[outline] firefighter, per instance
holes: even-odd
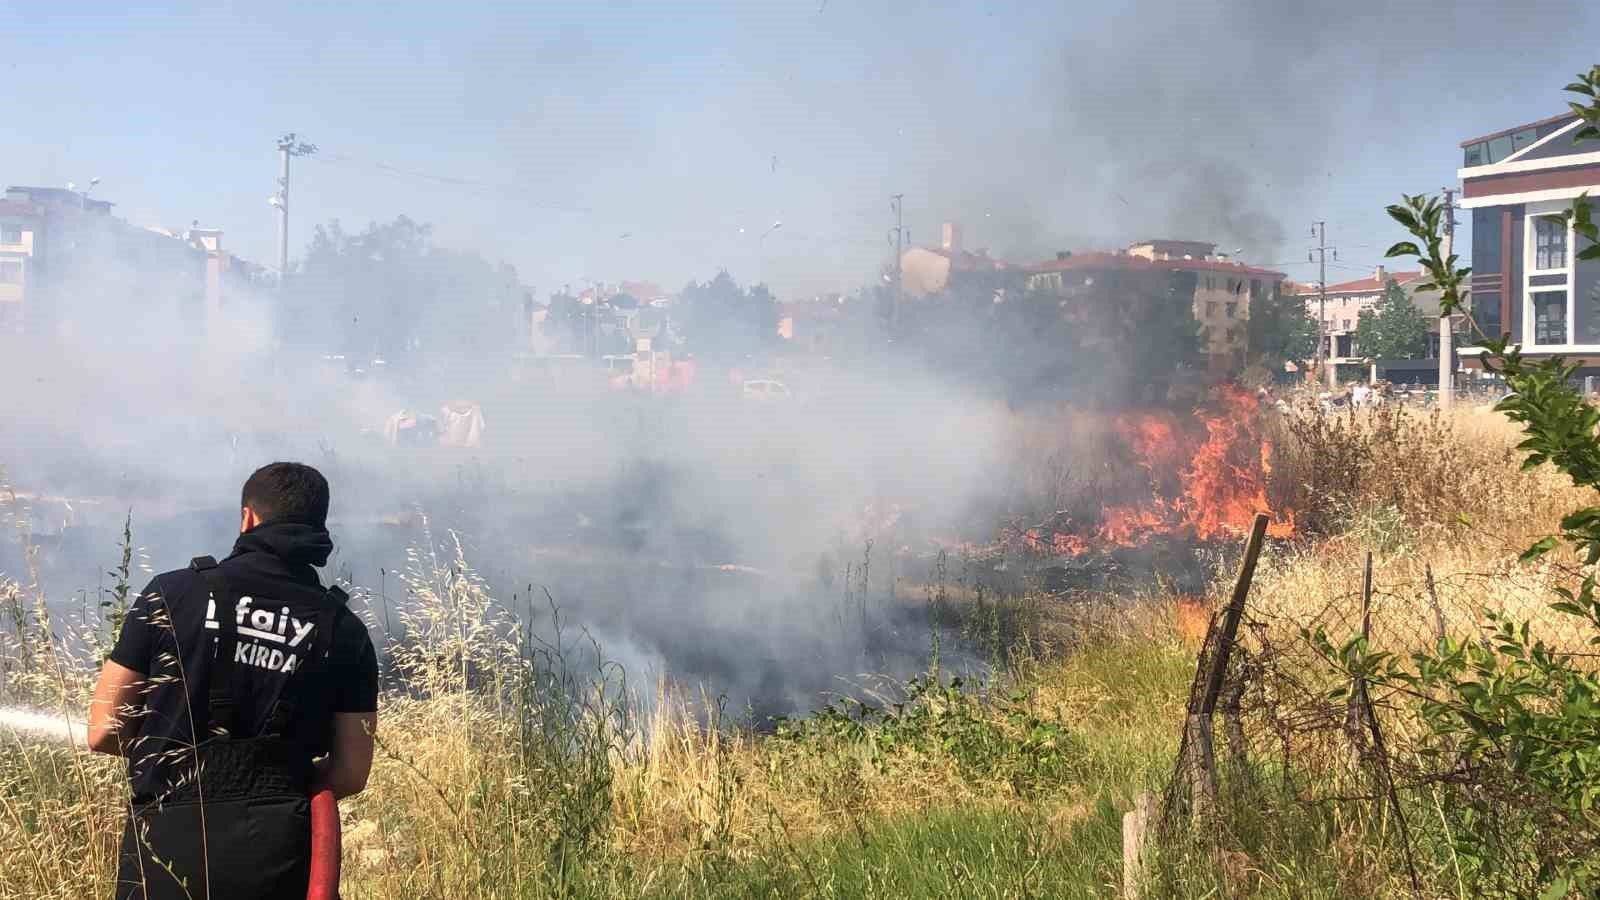
[[[314,568],[325,565],[334,545],[326,527],[330,491],[324,476],[308,465],[277,461],[254,472],[242,488],[240,534],[226,559],[197,558],[186,568],[158,575],[132,604],[97,684],[89,713],[89,748],[126,757],[133,796],[119,856],[116,900],[257,900],[306,897],[311,854],[310,793],[326,788],[342,798],[363,790],[371,767],[376,721],[377,669],[374,647],[363,622],[347,608],[343,590],[323,587]]]

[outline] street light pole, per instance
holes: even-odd
[[[1454,389],[1454,358],[1452,317],[1447,312],[1439,317],[1440,340],[1439,361],[1439,407],[1447,411],[1452,404]],[[1446,260],[1450,260],[1453,252],[1453,242],[1455,219],[1454,189],[1446,187],[1443,191],[1445,220],[1442,250]]]
[[[903,193],[891,194],[891,205],[896,218],[896,224],[892,230],[895,236],[896,252],[894,263],[894,288],[893,305],[891,311],[891,336],[898,335],[903,302],[903,274],[902,263],[907,234],[903,224]]]
[[[1312,235],[1318,239],[1318,246],[1311,251],[1317,254],[1319,265],[1318,298],[1319,296],[1317,347],[1315,365],[1330,391],[1336,387],[1336,370],[1332,360],[1333,354],[1327,345],[1331,339],[1331,329],[1327,327],[1326,308],[1326,268],[1327,254],[1330,249],[1326,244],[1326,221],[1318,221],[1313,224]],[[1335,259],[1338,254],[1335,248]]]

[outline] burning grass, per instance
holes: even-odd
[[[1123,412],[1100,423],[1102,432],[1115,438],[1115,448],[1102,448],[1106,461],[1120,457],[1122,474],[1107,493],[1074,495],[1060,488],[1051,493],[1064,501],[1037,524],[1014,527],[1006,537],[1033,553],[1078,556],[1102,547],[1138,547],[1158,537],[1176,536],[1199,541],[1212,541],[1246,530],[1257,512],[1273,516],[1269,531],[1274,537],[1288,537],[1296,531],[1293,508],[1269,502],[1267,488],[1272,469],[1273,440],[1264,432],[1271,417],[1256,396],[1229,386],[1219,386],[1186,422],[1167,411]],[[1044,465],[1055,466],[1053,453]]]

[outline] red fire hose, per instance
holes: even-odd
[[[306,900],[338,900],[341,859],[341,831],[337,801],[331,789],[323,788],[312,794],[310,801],[311,847],[310,876]]]

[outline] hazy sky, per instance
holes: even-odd
[[[725,267],[743,282],[767,280],[785,297],[863,284],[885,260],[890,193],[903,192],[913,240],[931,240],[946,217],[964,222],[968,243],[1020,261],[1158,235],[1213,240],[1304,279],[1308,223],[1325,218],[1342,263],[1328,278],[1357,277],[1396,236],[1381,210],[1402,191],[1434,190],[1455,178],[1461,139],[1559,112],[1568,76],[1599,60],[1600,4],[1532,3],[1293,4],[1267,0],[1109,4],[770,0],[742,3],[390,3],[12,4],[0,24],[0,69],[7,77],[7,139],[0,143],[0,181],[52,185],[103,178],[95,193],[136,224],[222,227],[236,253],[272,262],[275,136],[291,129],[322,148],[319,157],[296,162],[291,254],[298,257],[314,223],[338,218],[349,228],[403,213],[434,224],[439,242],[511,261],[542,296],[565,281],[652,279],[671,289]]]

